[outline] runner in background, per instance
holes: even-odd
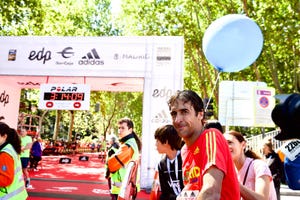
[[[27,131],[26,129],[22,127],[20,130],[21,146],[22,146],[21,151],[20,157],[21,159],[22,167],[25,183],[26,188],[30,187],[30,179],[28,171],[28,166],[30,158],[30,152],[32,145],[32,137],[27,135]]]

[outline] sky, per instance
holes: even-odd
[[[114,13],[118,13],[120,11],[120,7],[121,3],[122,0],[111,0],[112,10],[113,15]]]

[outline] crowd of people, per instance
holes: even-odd
[[[179,200],[190,199],[266,199],[273,200],[280,199],[280,185],[284,177],[283,164],[274,150],[273,150],[271,141],[265,142],[262,148],[264,158],[248,148],[246,140],[242,133],[232,130],[224,132],[222,126],[218,121],[208,122],[204,119],[204,107],[202,99],[194,91],[188,90],[179,91],[170,98],[168,102],[170,112],[172,120],[172,125],[166,125],[158,128],[154,134],[156,141],[156,147],[158,152],[164,155],[157,166],[160,188],[160,192],[150,196],[152,200],[175,199]],[[178,141],[183,141],[184,145],[178,148],[178,144],[174,141],[179,137]]]
[[[283,165],[282,161],[273,149],[272,142],[267,140],[262,147],[263,158],[248,148],[246,140],[242,133],[232,130],[224,132],[221,125],[216,121],[209,123],[205,120],[205,114],[203,101],[198,94],[190,90],[181,90],[172,95],[168,102],[172,123],[161,126],[153,134],[157,151],[164,156],[157,165],[157,176],[160,188],[160,194],[151,196],[151,200],[165,200],[204,199],[243,200],[257,199],[280,200],[280,185],[283,181],[284,177]],[[42,142],[39,137],[33,142],[31,137],[26,135],[26,130],[21,130],[19,134],[5,123],[0,122],[0,198],[9,199],[25,199],[28,195],[25,188],[30,186],[30,179],[27,166],[37,171],[38,162],[42,159]],[[134,122],[128,118],[122,118],[117,123],[118,135],[108,137],[107,155],[105,163],[106,170],[105,177],[107,179],[110,192],[111,200],[121,199],[129,194],[134,200],[140,188],[139,181],[140,176],[138,168],[140,163],[141,149],[141,142],[134,130]],[[90,147],[92,152],[97,148],[95,144]]]

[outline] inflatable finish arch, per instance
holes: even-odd
[[[154,171],[155,161],[158,156],[155,150],[155,145],[153,135],[157,127],[167,123],[171,123],[168,108],[166,103],[169,96],[177,90],[183,88],[183,37],[172,36],[168,37],[145,36],[139,37],[68,37],[24,36],[20,37],[0,37],[0,116],[4,116],[6,123],[13,127],[17,128],[20,98],[20,93],[22,88],[37,88],[44,83],[70,83],[89,84],[92,91],[144,91],[143,104],[143,123],[142,139],[143,145],[141,161],[141,188],[147,188],[151,187]]]

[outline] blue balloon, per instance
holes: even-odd
[[[246,16],[238,14],[230,14],[220,18],[216,20],[209,26],[205,32],[203,39],[202,46],[205,56],[209,63],[213,65],[216,69],[222,72],[236,72],[241,70],[247,67],[253,63],[257,58],[260,54],[263,44],[263,36],[261,31],[258,25],[252,20]]]

